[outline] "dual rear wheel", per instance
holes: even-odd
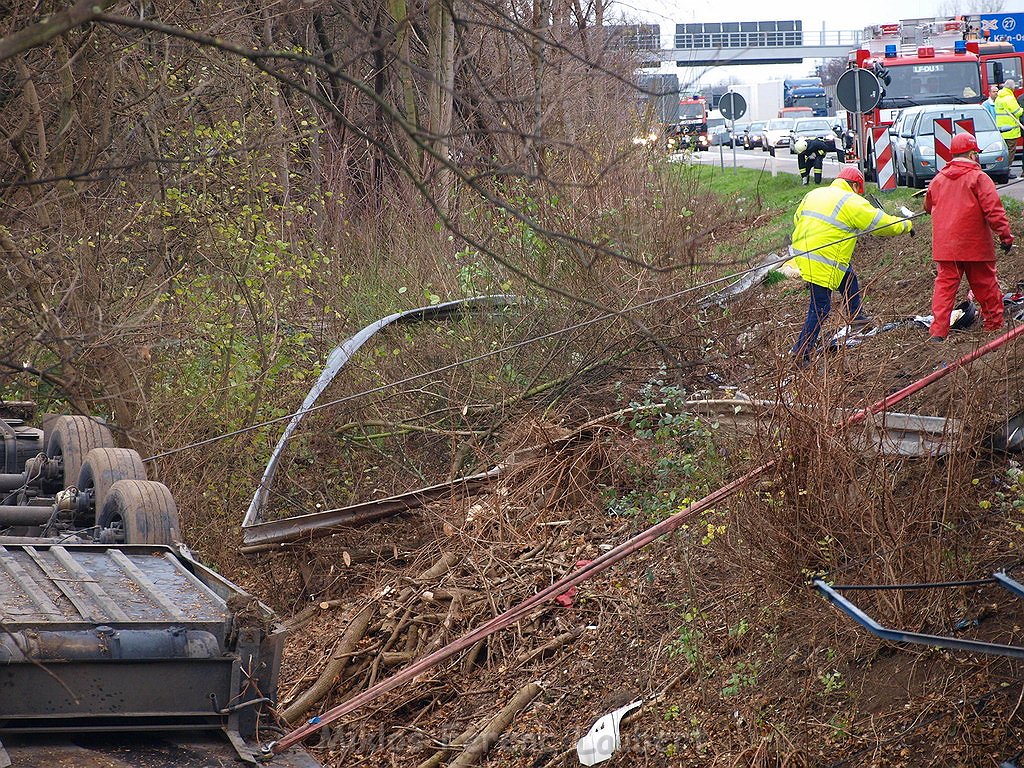
[[[95,517],[87,523],[99,530],[99,537],[109,543],[169,545],[181,541],[179,514],[169,489],[161,483],[148,480],[142,457],[134,450],[114,447],[113,435],[105,424],[86,416],[64,416],[56,418],[47,431],[46,450],[47,457],[63,459],[63,488],[77,487],[80,492],[91,493]]]

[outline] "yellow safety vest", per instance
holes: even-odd
[[[848,270],[856,242],[856,235],[882,226],[872,234],[891,236],[907,233],[912,227],[911,222],[887,214],[871,205],[866,199],[854,192],[845,180],[835,179],[830,186],[813,190],[804,196],[795,213],[791,252],[794,258],[789,261],[799,269],[803,280],[835,291]]]
[[[996,124],[1004,141],[1016,141],[1021,135],[1020,120],[1024,112],[1017,100],[1012,89],[1003,87],[998,93],[994,103],[996,116]]]

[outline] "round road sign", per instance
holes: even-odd
[[[728,92],[721,97],[719,103],[719,109],[723,117],[728,120],[736,120],[741,118],[746,112],[747,107],[745,99],[739,93]]]
[[[857,68],[848,70],[839,77],[836,86],[836,97],[843,108],[851,112],[866,113],[874,109],[880,103],[882,92],[882,87],[877,77],[870,70]]]

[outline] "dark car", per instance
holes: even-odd
[[[765,126],[765,122],[751,122],[748,127],[744,137],[743,147],[747,150],[763,146],[763,134]]]
[[[825,117],[797,118],[790,133],[789,154],[796,154],[795,145],[796,141],[801,138],[808,140],[816,138],[821,138],[831,141],[835,146],[836,136],[833,129],[833,121]]]
[[[732,132],[734,145],[737,147],[745,147],[746,137],[747,132],[752,123],[749,122],[736,123]]]

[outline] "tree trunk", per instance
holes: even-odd
[[[436,202],[443,211],[449,211],[452,177],[445,165],[449,155],[452,114],[452,95],[454,80],[454,24],[451,9],[446,0],[434,0],[429,7],[429,62],[428,139],[435,154],[427,166],[427,177],[430,181]]]

